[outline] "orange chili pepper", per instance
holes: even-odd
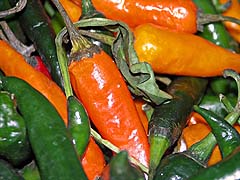
[[[126,149],[129,153],[132,156],[138,160],[144,165],[148,165],[149,159],[149,146],[146,134],[142,125],[132,98],[130,93],[124,80],[116,65],[112,59],[108,54],[101,50],[100,52],[94,52],[92,57],[85,57],[71,62],[69,66],[69,70],[71,82],[74,91],[83,104],[87,111],[91,120],[103,137],[121,149]]]
[[[223,15],[233,17],[237,19],[240,19],[240,4],[238,0],[231,0],[231,5],[227,10],[222,13]],[[227,21],[224,22],[224,23],[227,29],[234,39],[236,39],[240,44],[240,25],[233,22]],[[223,4],[227,2],[227,0],[220,0],[221,1],[219,2]]]
[[[74,22],[78,21],[80,17],[82,12],[81,7],[70,0],[59,0],[62,5],[70,18],[72,22]]]
[[[8,76],[14,76],[23,79],[40,92],[52,103],[65,122],[66,125],[67,123],[67,101],[65,96],[63,92],[59,86],[53,81],[51,80],[41,72],[38,71],[25,61],[24,57],[13,48],[6,42],[2,40],[0,40],[0,69]]]
[[[149,63],[153,68],[154,72],[162,74],[183,75],[191,76],[206,77],[217,76],[222,75],[224,69],[232,69],[240,73],[240,55],[229,51],[219,46],[218,46],[199,36],[187,33],[172,31],[153,24],[143,24],[134,29],[134,34],[135,38],[134,47],[138,56],[140,61],[145,61]]]
[[[101,0],[91,0],[95,8],[106,16],[107,18],[115,20],[120,20],[128,24],[132,28],[144,23],[152,23],[186,32],[195,33],[197,30],[196,22],[197,18],[197,9],[194,3],[190,0],[184,0],[172,1],[168,0],[150,1],[145,0],[125,1]]]
[[[132,1],[127,0],[123,1],[107,0],[92,0],[94,7],[100,12],[104,14],[107,18],[115,20],[119,20],[125,22],[129,27],[133,28],[141,24],[148,23],[152,23],[181,31],[192,33],[195,33],[197,30],[197,9],[194,3],[190,0],[176,0],[178,1],[166,0],[151,1],[147,0],[130,0]]]
[[[106,164],[103,153],[102,152],[100,148],[95,142],[93,138],[91,136],[89,143],[83,156],[81,160],[81,161],[84,171],[86,174],[89,180],[94,180],[101,176],[103,170]]]

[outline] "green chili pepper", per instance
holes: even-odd
[[[7,162],[1,159],[0,160],[0,179],[5,180],[24,180],[23,177],[21,177],[11,165]]]
[[[88,116],[83,106],[78,99],[74,96],[69,96],[67,100],[68,100],[68,119],[69,121],[68,128],[70,131],[73,138],[73,142],[78,155],[81,156],[83,155],[88,144],[90,136],[90,124]]]
[[[42,58],[46,66],[49,68],[51,76],[56,83],[62,88],[63,86],[62,78],[59,65],[58,62],[55,43],[55,34],[50,22],[50,20],[45,11],[42,3],[41,0],[28,0],[27,3],[26,7],[18,14],[18,19],[21,25],[23,30],[28,38],[34,43],[35,47]],[[14,4],[19,0],[9,0],[10,4]]]
[[[192,111],[193,105],[198,102],[201,98],[203,94],[207,84],[207,80],[205,79],[189,77],[179,77],[171,82],[168,88],[167,92],[173,96],[173,99],[169,100],[169,101],[154,108],[154,111],[151,117],[149,124],[149,131],[150,153],[150,161],[149,178],[152,179],[154,174],[155,174],[155,170],[159,163],[166,150],[174,144],[177,140],[186,124],[187,118]]]
[[[218,143],[219,147],[221,151],[222,157],[224,158],[230,154],[236,147],[240,146],[240,136],[236,129],[232,127],[229,123],[219,116],[211,111],[208,110],[197,106],[194,106],[194,110],[203,116],[208,123],[212,130],[212,132],[214,135]]]
[[[28,140],[27,136],[27,132],[25,124],[23,117],[18,114],[16,107],[16,105],[12,96],[8,92],[4,91],[0,91],[0,122],[1,126],[0,137],[0,155],[10,162],[11,162],[12,165],[17,166],[21,166],[23,165],[32,158],[31,153],[31,149]]]
[[[212,180],[237,180],[239,179],[240,163],[239,165],[240,157],[240,146],[234,150],[230,155],[221,161],[216,164],[204,169],[198,171],[198,173],[192,176],[187,180],[207,180],[205,179]]]
[[[138,169],[130,164],[127,151],[121,151],[113,157],[112,158],[109,164],[110,172],[110,179],[113,180],[126,180],[124,179],[133,180],[145,180],[144,174]]]
[[[50,102],[40,93],[33,88],[27,83],[19,78],[13,77],[8,77],[0,76],[0,81],[2,84],[3,89],[15,95],[19,110],[23,116],[25,120],[28,133],[29,140],[31,144],[32,149],[36,159],[40,173],[42,179],[46,180],[50,179],[55,180],[78,179],[87,179],[70,138],[69,137],[69,133],[62,119],[56,110]]]

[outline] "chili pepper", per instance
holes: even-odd
[[[73,142],[75,145],[76,150],[79,157],[80,156],[81,157],[85,151],[86,148],[89,142],[90,134],[90,125],[88,117],[84,108],[79,100],[74,96],[70,96],[66,99],[68,100],[68,128],[70,131],[73,138]]]
[[[240,148],[238,147],[233,153],[226,158],[220,162],[214,165],[204,169],[200,170],[199,171],[197,174],[195,174],[187,180],[196,180],[215,179],[239,179],[239,172],[240,168],[239,164],[240,158]]]
[[[149,128],[148,133],[149,131],[150,153],[150,161],[149,178],[152,179],[155,173],[155,171],[162,157],[168,148],[172,146],[180,136],[181,133],[187,122],[187,118],[192,111],[193,105],[198,102],[201,98],[205,90],[207,83],[206,79],[187,77],[179,77],[172,81],[172,82],[169,86],[167,92],[173,95],[173,99],[172,99],[165,103],[155,107],[149,123]]]
[[[194,108],[194,110],[201,114],[203,116],[210,126],[215,137],[217,141],[222,154],[223,159],[224,158],[228,156],[228,155],[232,153],[232,151],[240,145],[240,136],[236,129],[234,128],[220,116],[219,116],[213,112],[203,108],[199,107],[195,105]]]
[[[6,179],[17,180],[24,180],[23,177],[21,177],[11,165],[7,162],[1,159],[0,160],[0,169],[1,167],[0,175],[0,179],[4,179],[8,180]]]
[[[203,30],[204,31],[196,33],[200,36],[203,37],[208,40],[212,42],[217,45],[230,50],[239,52],[239,49],[238,44],[229,34],[222,22],[212,22],[214,23],[210,23],[203,26]],[[214,6],[212,2],[207,0],[193,0],[193,1],[196,5],[203,13],[210,14],[218,14],[218,13]]]
[[[25,123],[23,118],[19,114],[16,109],[16,105],[13,98],[10,94],[4,91],[0,91],[0,109],[1,125],[0,138],[0,155],[9,161],[12,165],[20,167],[32,158],[31,149],[28,141]]]
[[[107,18],[122,21],[126,23],[133,28],[141,24],[148,23],[152,23],[167,27],[173,29],[177,29],[178,31],[182,31],[191,33],[195,33],[197,30],[197,9],[195,5],[191,0],[179,1],[146,1],[148,0],[125,1],[101,0],[91,0],[95,8],[106,16]]]
[[[107,169],[104,170],[108,172],[104,172],[104,176],[101,177],[101,180],[125,180],[126,178],[130,180],[145,180],[144,174],[138,169],[130,164],[128,157],[128,152],[126,151],[122,151],[118,153],[113,157],[112,158]]]
[[[23,11],[20,12],[18,18],[23,30],[28,38],[33,42],[35,47],[40,55],[44,63],[50,70],[50,72],[51,76],[56,83],[62,88],[63,87],[62,78],[57,58],[55,43],[55,34],[50,23],[50,20],[45,11],[42,3],[41,0],[34,1],[32,0],[28,0],[26,6]],[[12,4],[16,3],[16,0],[9,0],[10,4]]]
[[[89,180],[93,180],[99,177],[105,166],[105,160],[104,155],[102,151],[93,138],[94,137],[89,137],[90,126],[88,116],[84,107],[73,94],[72,88],[69,75],[67,64],[67,56],[62,46],[61,47],[62,43],[58,42],[59,38],[57,36],[56,41],[57,53],[59,61],[60,68],[63,75],[64,89],[66,95],[68,99],[68,105],[69,119],[68,128],[70,129],[73,139],[73,143],[75,144],[75,148],[83,166],[84,171],[86,174]],[[79,117],[82,120],[79,123]]]
[[[40,93],[32,87],[26,82],[18,78],[14,77],[5,77],[1,76],[1,81],[3,89],[15,95],[19,110],[25,119],[26,125],[28,131],[28,135],[33,152],[37,162],[42,179],[87,179],[87,178],[77,157],[76,153],[68,135],[68,132],[64,123],[62,119],[52,104]]]
[[[67,124],[67,101],[65,96],[63,92],[56,83],[48,78],[43,74],[42,73],[37,71],[30,65],[25,61],[24,57],[20,54],[14,49],[6,42],[2,40],[0,40],[0,69],[8,76],[14,76],[23,79],[28,82],[32,86],[44,95],[54,106],[63,119],[66,124]]]
[[[196,76],[203,77],[221,76],[224,69],[232,69],[238,72],[240,72],[239,66],[240,68],[239,54],[233,53],[223,48],[218,46],[199,36],[185,33],[176,32],[164,29],[158,26],[151,24],[144,24],[137,27],[134,31],[135,39],[134,46],[137,53],[140,61],[144,61],[148,62],[156,73],[178,75]]]
[[[146,166],[148,165],[148,160],[149,146],[146,134],[140,120],[132,98],[125,81],[113,60],[109,55],[80,35],[78,31],[73,24],[65,19],[65,23],[68,30],[73,47],[70,55],[69,68],[68,68],[73,89],[76,95],[83,104],[87,111],[91,120],[102,136],[109,141],[121,149],[126,149],[130,155]],[[55,5],[60,9],[61,8],[56,1],[54,0]],[[65,14],[61,14],[64,18],[68,18]],[[60,13],[65,11],[61,9]]]

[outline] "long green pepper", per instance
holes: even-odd
[[[31,146],[37,162],[39,168],[40,174],[42,179],[47,180],[67,180],[65,179],[77,180],[81,179],[83,180],[87,179],[70,138],[69,137],[69,132],[66,127],[62,119],[56,110],[50,102],[40,93],[33,88],[27,83],[19,78],[13,77],[8,77],[0,76],[1,87],[5,90],[15,95],[19,110],[23,116],[25,120],[29,138]]]

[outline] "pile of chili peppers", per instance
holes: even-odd
[[[152,1],[146,0],[123,1],[103,0],[0,0],[0,7],[0,179],[33,180],[85,180],[119,180],[123,179],[136,180],[170,180],[229,179],[236,180],[240,178],[240,134],[240,37],[240,3],[236,0],[181,0],[177,1],[165,0]]]

